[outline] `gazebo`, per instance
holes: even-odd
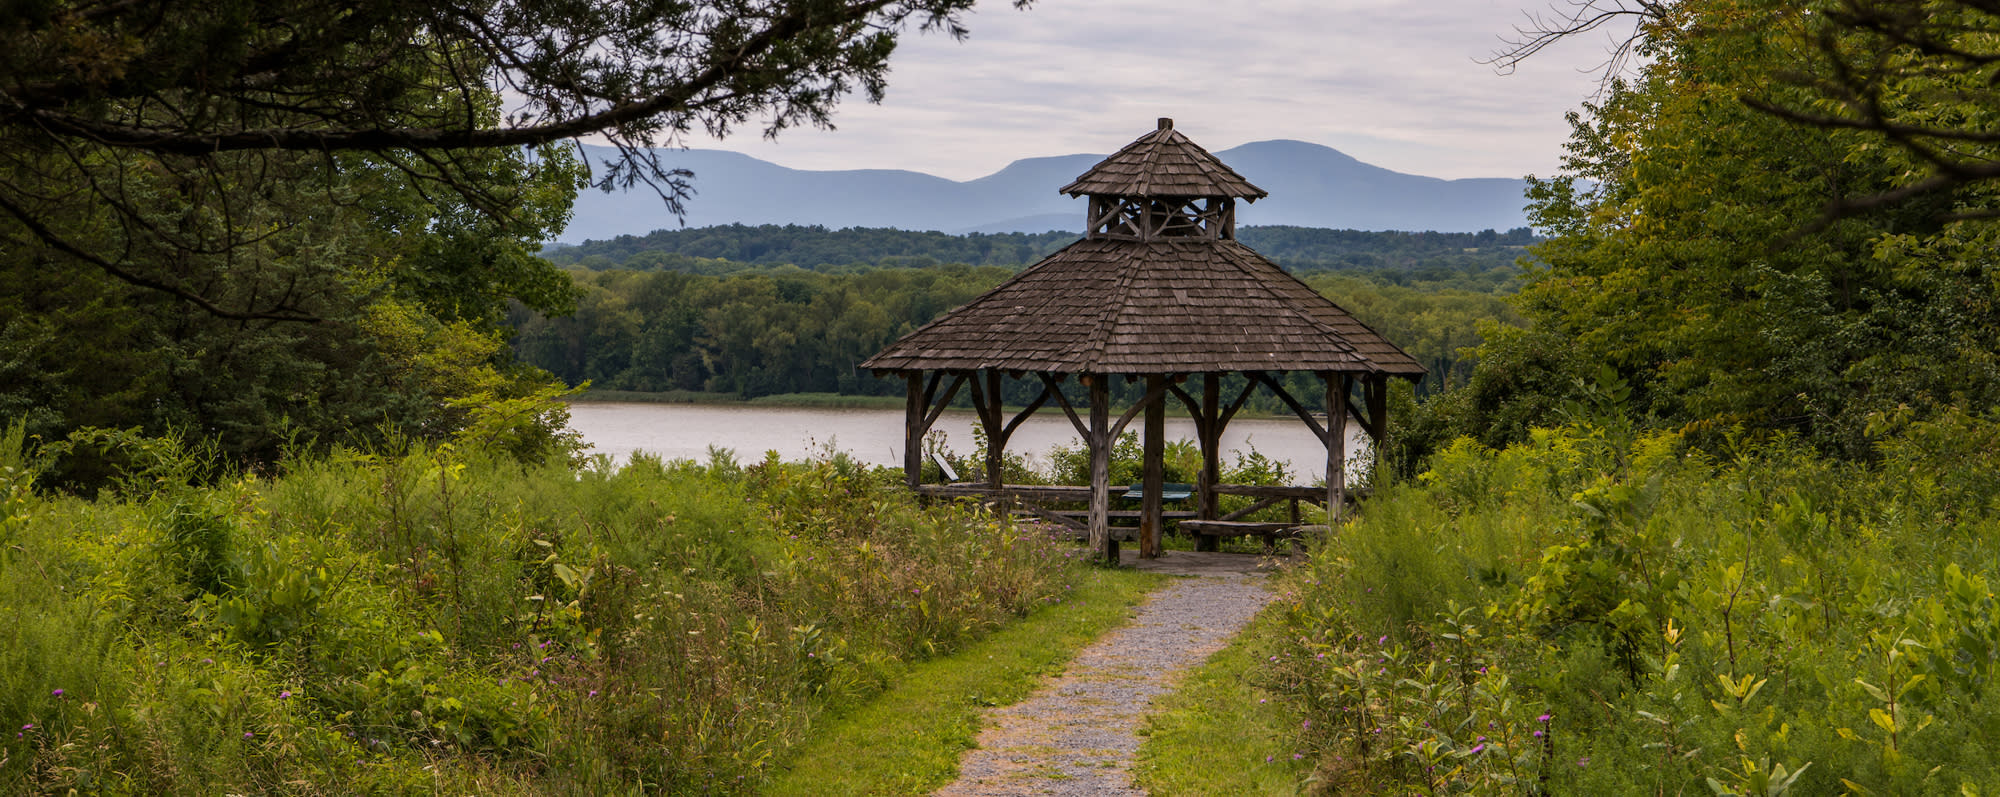
[[[900,376],[907,382],[905,467],[908,486],[925,495],[986,497],[1014,502],[1089,501],[1085,530],[1091,549],[1115,562],[1119,545],[1110,528],[1109,452],[1128,424],[1143,412],[1143,478],[1138,536],[1141,557],[1159,556],[1163,516],[1163,431],[1167,400],[1180,400],[1194,420],[1202,459],[1196,517],[1181,524],[1223,534],[1246,513],[1287,499],[1321,501],[1334,521],[1347,499],[1344,441],[1351,417],[1381,449],[1388,378],[1420,380],[1426,371],[1418,362],[1290,274],[1235,240],[1235,203],[1268,196],[1160,118],[1156,128],[1088,170],[1059,192],[1089,198],[1087,234],[995,288],[903,337],[861,364],[879,377]],[[1220,484],[1220,442],[1225,426],[1260,386],[1278,397],[1326,446],[1326,486],[1281,487]],[[1070,418],[1091,457],[1089,488],[1003,485],[1003,457],[1008,439],[1024,420],[1051,403]],[[923,438],[945,408],[966,387],[987,442],[985,483],[973,485],[922,485]],[[1273,374],[1312,372],[1323,389],[1324,423]],[[1003,376],[1040,382],[1040,394],[1010,418],[1001,399]],[[1109,385],[1118,378],[1146,382],[1143,399],[1113,418]],[[1247,495],[1258,499],[1249,509],[1221,517],[1218,495]],[[1225,402],[1223,379],[1235,373],[1247,379]],[[1080,401],[1064,392],[1072,375],[1084,390]]]

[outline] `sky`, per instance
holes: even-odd
[[[1273,138],[1325,144],[1368,163],[1402,172],[1446,179],[1555,174],[1569,130],[1565,115],[1595,94],[1609,34],[1571,41],[1541,53],[1508,76],[1483,63],[1532,12],[1548,12],[1550,0],[1038,0],[1028,11],[990,0],[967,17],[967,39],[907,31],[892,59],[887,96],[879,106],[851,96],[834,113],[835,130],[792,129],[769,141],[748,129],[725,140],[689,137],[686,146],[737,151],[796,169],[908,169],[960,180],[982,177],[1020,158],[1113,151],[1155,127],[1157,117],[1173,117],[1178,129],[1211,152]]]

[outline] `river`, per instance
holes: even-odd
[[[705,461],[710,446],[731,449],[743,463],[763,458],[765,451],[776,451],[782,460],[803,460],[832,448],[865,463],[901,467],[905,416],[901,409],[832,409],[649,403],[579,402],[570,405],[571,425],[596,452],[622,463],[638,450],[664,458]],[[1323,477],[1326,453],[1312,433],[1297,419],[1242,418],[1229,423],[1221,444],[1225,466],[1240,452],[1255,451],[1285,464],[1297,483],[1306,484]],[[1044,409],[1021,424],[1009,445],[1009,452],[1022,454],[1038,467],[1046,465],[1048,452],[1060,445],[1080,447],[1081,440],[1061,410]],[[976,449],[972,430],[977,418],[971,411],[947,411],[932,428],[944,435],[946,449],[968,456]],[[1168,416],[1166,439],[1195,439],[1194,425],[1188,418]],[[1349,460],[1364,454],[1367,444],[1357,424],[1347,425]],[[1140,432],[1142,420],[1136,417],[1126,429]]]

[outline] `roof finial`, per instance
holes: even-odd
[[[1173,130],[1173,119],[1168,117],[1160,117],[1158,120],[1158,130]]]

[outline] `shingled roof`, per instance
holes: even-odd
[[[1136,197],[1229,197],[1253,200],[1269,195],[1173,128],[1171,119],[1161,118],[1157,130],[1141,137],[1091,168],[1058,192],[1074,196],[1094,194]]]
[[[1142,242],[1087,238],[1062,249],[989,292],[900,339],[861,365],[876,372],[991,369],[1072,373],[1183,373],[1257,370],[1374,373],[1420,379],[1426,370],[1408,355],[1276,265],[1237,242],[1189,239]]]

